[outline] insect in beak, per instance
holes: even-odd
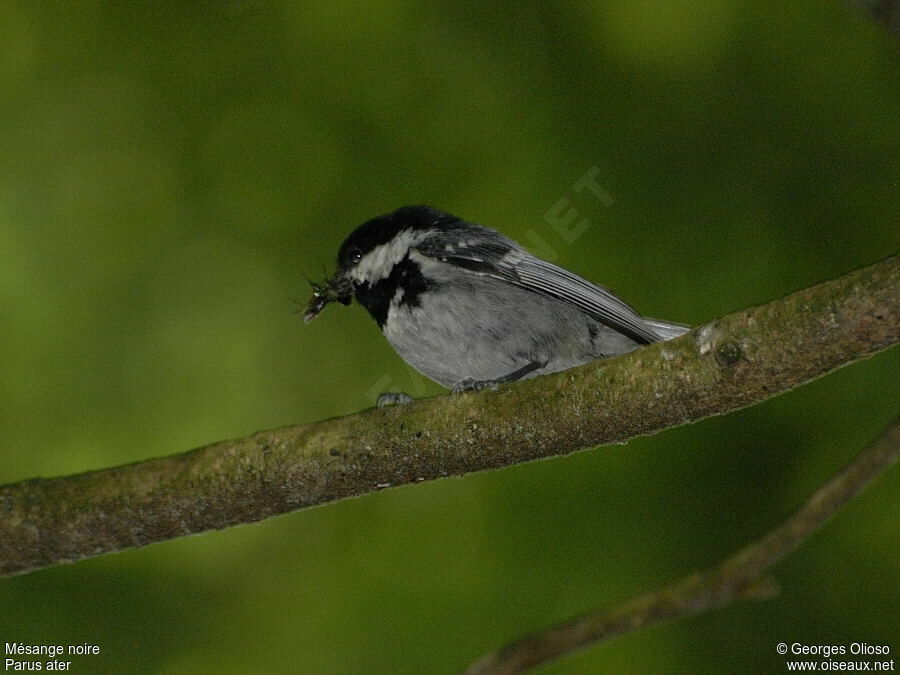
[[[303,316],[305,324],[311,321],[330,303],[337,301],[349,306],[352,298],[350,285],[338,272],[330,279],[320,282],[309,281],[313,288],[313,294],[308,304]]]

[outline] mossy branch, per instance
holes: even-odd
[[[242,439],[221,442],[180,454],[68,477],[29,480],[0,487],[0,575],[10,575],[242,523],[399,485],[494,468],[627,440],[757,403],[895,344],[900,338],[900,256],[896,256],[767,304],[725,316],[678,339],[560,373],[503,387],[500,391],[440,397],[393,409],[373,409],[341,418],[261,432]]]

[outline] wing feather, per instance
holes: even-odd
[[[510,283],[516,286],[571,304],[601,323],[622,333],[639,343],[653,343],[665,338],[654,330],[637,312],[607,289],[592,283],[558,266],[532,255],[507,238],[487,228],[469,225],[464,232],[434,234],[415,247],[423,255]]]

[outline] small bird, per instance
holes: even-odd
[[[303,318],[309,323],[332,301],[348,305],[354,299],[367,309],[398,354],[415,369],[455,393],[496,387],[505,383],[560,371],[594,360],[628,352],[642,345],[670,339],[687,332],[688,326],[643,317],[604,287],[592,283],[556,265],[536,257],[499,232],[427,206],[407,206],[361,224],[341,245],[337,259],[338,270],[328,281],[313,283],[314,293]],[[382,394],[378,406],[412,400],[404,394]]]

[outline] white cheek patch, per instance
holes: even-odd
[[[399,262],[409,253],[409,249],[424,239],[428,233],[420,231],[416,232],[408,229],[400,232],[390,241],[376,247],[362,258],[358,264],[350,268],[348,276],[355,281],[374,283],[386,278],[390,275],[393,268]]]

